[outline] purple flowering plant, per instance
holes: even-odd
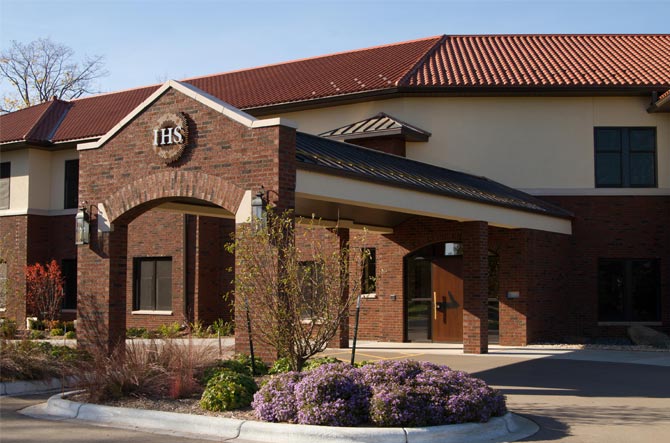
[[[301,381],[305,374],[292,371],[273,376],[259,391],[255,393],[252,405],[257,416],[260,420],[271,422],[284,422],[295,423],[297,416],[297,409],[295,393],[295,387]]]
[[[326,364],[304,374],[290,373],[273,378],[256,394],[253,406],[261,420],[335,426],[352,426],[367,424],[384,427],[399,426],[416,427],[471,422],[486,422],[493,416],[501,416],[507,412],[504,396],[481,380],[461,371],[454,371],[447,367],[431,363],[407,360],[403,361],[382,361],[355,368],[345,364]]]

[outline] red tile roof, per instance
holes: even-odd
[[[136,107],[152,94],[160,85],[89,97],[72,101],[72,107],[64,120],[54,135],[53,141],[56,142],[104,135]]]
[[[486,35],[482,36],[445,36],[424,63],[420,64],[406,82],[407,86],[524,87],[558,87],[667,86],[670,82],[670,35]]]
[[[39,136],[48,138],[55,128],[54,111],[64,111],[63,107],[58,103],[67,105],[67,102],[57,101],[50,101],[14,112],[0,116],[0,141],[7,142],[34,139],[39,139]]]
[[[602,89],[625,89],[639,92],[670,88],[670,34],[660,35],[534,35],[442,36],[352,51],[238,71],[183,80],[241,109],[250,109],[385,90],[392,92],[399,88],[407,91],[460,90],[464,88],[494,90],[520,88],[536,90],[587,88]],[[104,134],[159,87],[153,86],[75,100],[51,140],[56,142],[94,137]],[[47,104],[0,116],[0,143],[22,139],[35,124]]]
[[[424,39],[352,51],[227,73],[185,80],[187,82],[241,109],[327,97],[392,88],[399,84],[405,76],[440,40],[440,36]]]

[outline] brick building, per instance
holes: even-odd
[[[220,296],[234,289],[232,267],[236,260],[222,249],[239,224],[248,222],[253,196],[262,188],[271,204],[323,220],[325,234],[373,252],[361,274],[364,284],[360,338],[388,341],[464,342],[464,352],[486,352],[490,337],[505,345],[522,345],[534,341],[622,335],[631,323],[670,329],[670,35],[521,35],[513,36],[441,36],[66,101],[55,100],[0,117],[0,270],[3,316],[25,321],[23,266],[55,258],[67,277],[63,315],[81,319],[84,342],[95,327],[109,345],[121,337],[127,327],[233,318],[234,311]],[[75,245],[76,213],[90,217],[90,238],[83,244]]]

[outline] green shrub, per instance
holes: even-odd
[[[68,339],[75,339],[76,337],[76,332],[73,330],[68,330],[65,334],[65,338]]]
[[[254,358],[255,366],[255,373],[252,375],[259,376],[263,376],[268,374],[268,368],[267,364],[263,362],[260,358],[256,357]],[[246,366],[251,373],[251,359],[249,355],[245,354],[238,354],[233,358]]]
[[[239,373],[244,375],[251,376],[251,369],[243,363],[235,359],[229,359],[225,360],[221,360],[217,361],[215,365],[205,370],[201,379],[201,383],[205,385],[213,378],[221,372],[224,371],[229,371]]]
[[[28,325],[30,330],[44,330],[45,326],[43,321],[35,318],[31,319],[28,319]]]
[[[67,321],[69,322],[64,322],[63,327],[65,331],[74,331],[76,330],[75,323],[74,321]]]
[[[269,370],[269,374],[274,375],[289,372],[290,370],[290,361],[286,356],[281,358],[277,359]]]
[[[143,335],[147,333],[147,329],[143,327],[135,328],[137,327],[131,327],[127,329],[126,333],[126,337],[129,338],[138,338],[143,337]]]
[[[15,320],[6,319],[2,319],[0,325],[0,337],[7,339],[12,339],[15,337],[17,330],[17,326]]]
[[[334,357],[327,356],[329,357],[322,357],[310,359],[303,365],[303,370],[309,370],[314,369],[325,364],[341,363],[343,362],[338,359]]]
[[[44,337],[44,332],[40,330],[31,330],[29,334],[29,338],[33,340],[43,339]]]
[[[234,335],[234,322],[228,322],[223,319],[219,318],[213,324],[209,326],[208,330],[210,331],[212,335],[229,336]]]
[[[163,325],[159,326],[158,331],[159,335],[164,338],[176,338],[179,334],[181,330],[181,325],[177,322],[175,322],[170,325]]]
[[[54,328],[50,330],[50,335],[53,336],[60,336],[64,335],[64,333],[63,329],[59,328]]]
[[[204,338],[209,336],[209,334],[208,329],[204,327],[203,323],[201,321],[197,321],[189,324],[189,329],[191,334],[198,338]]]
[[[253,395],[258,389],[254,379],[247,375],[225,370],[220,372],[214,377],[210,379],[205,390],[202,395],[200,402],[201,408],[212,411],[223,411],[242,408],[249,406],[253,399]]]

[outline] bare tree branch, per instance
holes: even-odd
[[[349,309],[359,290],[360,278],[350,278],[350,269],[358,269],[367,251],[353,251],[346,245],[340,245],[337,234],[312,222],[295,227],[292,216],[269,211],[267,227],[243,226],[237,229],[235,244],[228,245],[229,251],[235,253],[237,263],[236,270],[235,294],[237,302],[236,309],[249,310],[254,334],[258,339],[276,349],[279,354],[289,358],[292,369],[300,370],[308,358],[324,350],[328,343],[337,333],[340,326],[348,319]]]
[[[74,59],[75,52],[69,47],[46,38],[37,40],[24,44],[16,41],[12,41],[10,48],[2,51],[0,55],[0,81],[6,81],[15,91],[2,97],[0,108],[0,112],[9,112],[45,102],[54,98],[68,100],[80,97],[85,94],[98,92],[94,84],[96,80],[109,74],[104,68],[104,57],[98,55],[91,57],[85,57],[80,63]]]

